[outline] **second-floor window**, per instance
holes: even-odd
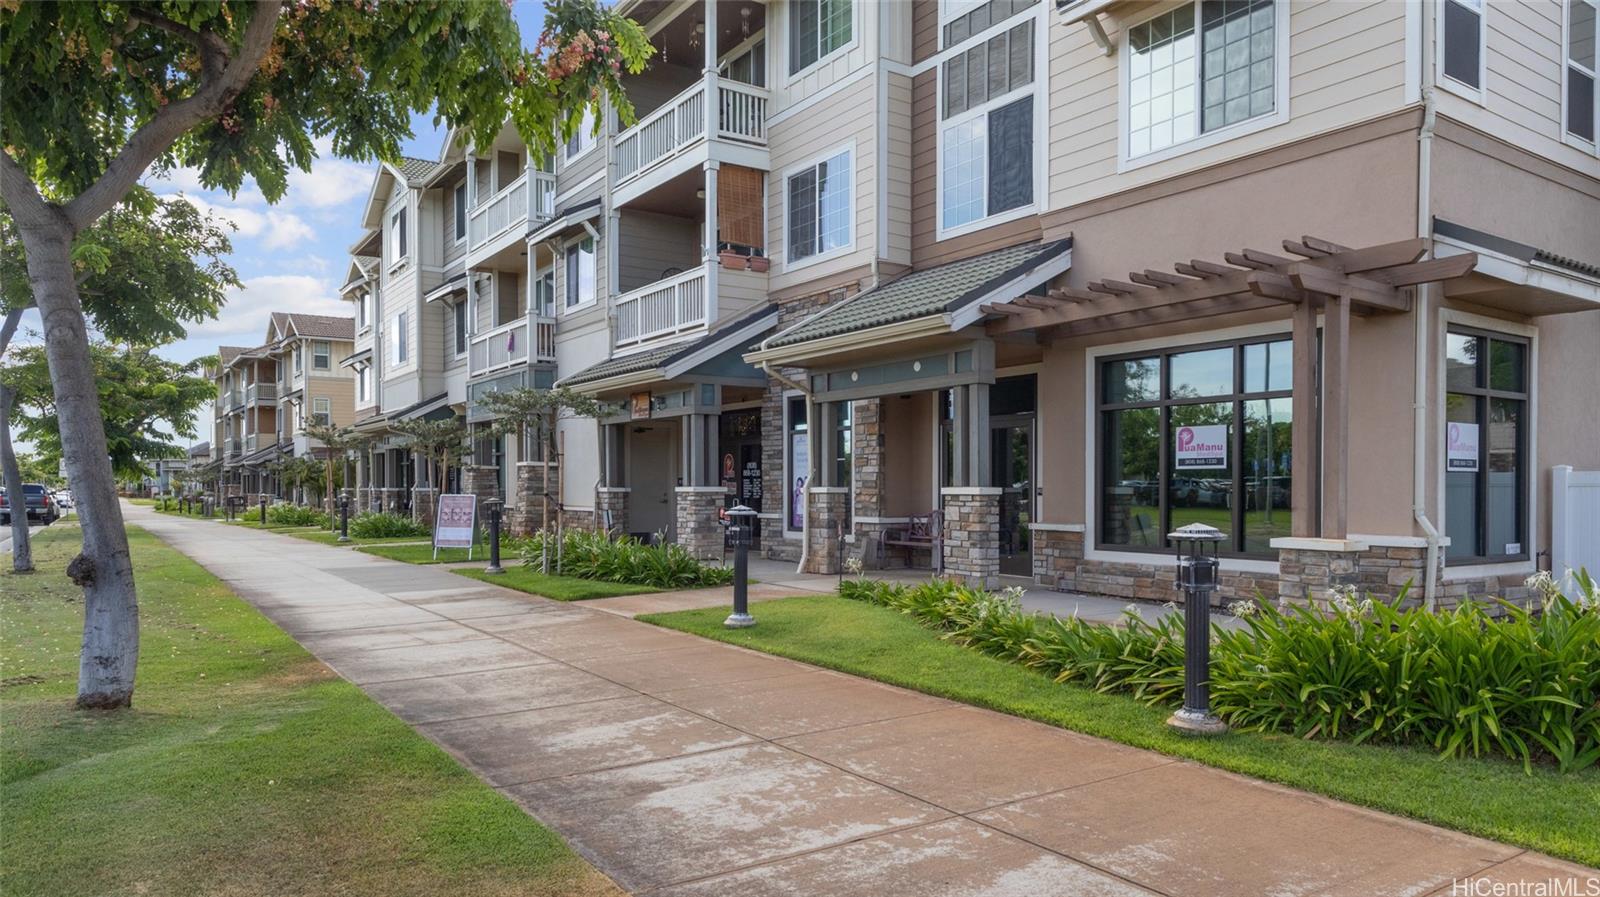
[[[1437,39],[1438,67],[1442,76],[1441,85],[1476,98],[1482,87],[1484,52],[1484,6],[1482,0],[1439,0],[1437,24],[1438,34]]]
[[[797,74],[826,56],[850,43],[853,33],[853,13],[851,0],[796,0],[791,5],[789,71],[791,75]]]
[[[566,158],[570,160],[579,157],[596,145],[597,139],[595,132],[595,115],[592,107],[586,107],[582,119],[577,129],[566,145]]]
[[[595,241],[593,237],[586,237],[566,248],[566,293],[565,306],[569,309],[591,302],[596,298],[597,286],[597,265]]]
[[[311,423],[325,426],[331,423],[331,399],[327,397],[314,397]]]
[[[1150,155],[1241,123],[1279,112],[1278,95],[1287,74],[1287,57],[1281,51],[1286,5],[1268,0],[1198,0],[1130,27],[1124,89],[1126,106],[1126,154],[1129,159]]]
[[[785,181],[787,260],[792,263],[848,247],[852,242],[851,151],[847,150],[788,174]]]
[[[939,141],[941,228],[954,228],[1034,203],[1034,21],[1029,19],[952,57],[941,66],[942,123]]]
[[[452,311],[454,327],[454,353],[458,356],[466,354],[468,342],[467,333],[468,327],[467,304],[464,299],[452,306]]]
[[[454,240],[459,243],[467,238],[467,183],[463,181],[455,186],[452,194],[454,216]]]
[[[331,347],[328,341],[313,341],[312,366],[314,370],[329,370],[331,366]]]
[[[402,207],[394,212],[391,218],[391,242],[392,254],[391,263],[405,259],[408,255],[407,210]]]
[[[1597,46],[1600,42],[1600,4],[1595,0],[1566,0],[1566,27],[1565,98],[1564,125],[1566,134],[1588,145],[1589,150],[1596,148],[1596,120],[1600,105],[1596,92],[1597,68]]]
[[[409,314],[401,311],[394,320],[394,330],[392,336],[392,341],[394,348],[394,360],[396,365],[402,365],[408,362],[409,356]]]

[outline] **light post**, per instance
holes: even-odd
[[[349,497],[347,493],[340,496],[340,534],[337,541],[341,543],[346,543],[350,541],[348,533],[349,525]]]
[[[505,572],[500,564],[500,527],[503,502],[498,498],[492,498],[485,501],[489,517],[489,562],[483,573],[490,574],[501,574]]]
[[[259,496],[259,523],[262,528],[267,527],[268,523],[267,511],[268,503],[266,495],[264,493]]]
[[[1217,588],[1219,564],[1217,557],[1218,544],[1227,537],[1216,528],[1200,523],[1191,523],[1167,535],[1178,547],[1176,587],[1184,591],[1185,641],[1184,661],[1185,669],[1183,706],[1170,717],[1167,724],[1181,733],[1206,736],[1225,733],[1227,727],[1209,708],[1210,594]]]
[[[729,525],[729,536],[734,546],[733,612],[724,621],[725,628],[749,628],[757,623],[748,610],[748,553],[753,527],[752,523],[758,512],[741,503],[727,510]]]

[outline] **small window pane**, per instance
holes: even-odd
[[[1489,420],[1485,436],[1487,443],[1487,542],[1484,550],[1488,556],[1521,554],[1524,550],[1520,540],[1523,497],[1520,459],[1522,411],[1524,404],[1520,399],[1489,399]]]
[[[1478,356],[1481,349],[1479,338],[1469,335],[1452,333],[1447,335],[1446,346],[1446,384],[1448,388],[1457,389],[1478,387]]]
[[[1231,347],[1172,355],[1169,360],[1170,379],[1171,383],[1169,395],[1173,398],[1190,398],[1234,393],[1234,351]]]
[[[1596,55],[1596,8],[1585,0],[1568,0],[1569,22],[1568,59],[1591,72],[1595,71]]]
[[[1156,400],[1159,396],[1160,383],[1159,374],[1159,360],[1154,358],[1110,362],[1105,366],[1104,383],[1104,400],[1109,403],[1130,403]]]
[[[1481,13],[1470,8],[1455,0],[1447,0],[1443,5],[1443,28],[1445,45],[1444,70],[1446,75],[1472,88],[1479,88]]]
[[[1567,131],[1575,136],[1588,141],[1595,141],[1595,82],[1593,78],[1577,71],[1568,66]]]
[[[1271,538],[1291,536],[1292,398],[1244,402],[1245,427],[1242,454],[1244,482],[1243,506],[1244,538],[1243,550],[1248,553],[1269,553]]]
[[[1029,204],[1033,201],[1033,97],[1026,97],[988,113],[988,214],[992,215]]]
[[[1524,391],[1524,348],[1522,344],[1495,340],[1489,340],[1490,355],[1489,384],[1491,389],[1515,392]]]
[[[985,165],[987,131],[986,118],[981,115],[946,129],[943,148],[942,173],[943,226],[947,228],[958,226],[985,217],[985,186],[983,170]]]
[[[1252,344],[1244,346],[1244,391],[1249,392],[1279,391],[1292,389],[1293,364],[1293,342],[1285,340],[1272,343]]]
[[[1185,5],[1130,30],[1130,95],[1136,118],[1129,123],[1129,155],[1135,156],[1161,149],[1194,137],[1193,35],[1194,29],[1194,7]]]
[[[1478,472],[1469,470],[1446,470],[1445,521],[1446,535],[1452,540],[1447,549],[1447,558],[1470,558],[1478,555],[1479,535],[1478,528]],[[1478,401],[1475,397],[1453,393],[1446,396],[1446,424],[1459,423],[1476,425],[1478,421]]]
[[[789,233],[789,259],[800,259],[816,254],[817,219],[816,202],[816,169],[812,168],[796,174],[788,179]]]
[[[842,153],[818,165],[817,171],[818,187],[818,252],[825,252],[848,245],[851,239],[850,204],[851,174],[849,153]]]
[[[1202,4],[1203,76],[1206,80],[1205,105],[1202,130],[1210,131],[1272,111],[1275,99],[1273,84],[1275,76],[1275,14],[1273,0],[1207,0]]]
[[[1101,543],[1113,545],[1151,547],[1160,546],[1164,540],[1159,511],[1160,470],[1159,463],[1160,409],[1148,408],[1107,412],[1104,421],[1104,470],[1102,478],[1101,511]]]
[[[1168,486],[1169,523],[1165,530],[1170,531],[1192,523],[1203,523],[1231,535],[1234,531],[1232,520],[1234,469],[1233,444],[1234,436],[1232,403],[1175,406],[1170,409],[1167,442],[1170,451],[1181,428],[1188,427],[1221,425],[1226,427],[1228,449],[1225,466],[1174,470]]]

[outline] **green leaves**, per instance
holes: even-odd
[[[536,569],[541,568],[548,553],[551,572],[559,575],[625,584],[650,586],[664,589],[724,585],[732,581],[732,568],[702,564],[678,544],[646,545],[630,537],[611,539],[605,534],[569,529],[560,538],[559,552],[556,534],[540,531],[521,543],[519,551],[525,565]]]

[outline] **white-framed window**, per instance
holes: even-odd
[[[319,340],[312,343],[312,366],[314,370],[331,370],[331,346],[329,342]]]
[[[789,6],[790,21],[789,60],[788,69],[790,76],[796,75],[853,42],[853,0],[795,0]]]
[[[467,353],[468,347],[468,313],[467,303],[464,299],[452,305],[452,310],[454,330],[454,354],[459,357]]]
[[[357,322],[359,327],[364,330],[368,327],[368,320],[370,295],[367,290],[363,290],[358,293],[357,304]]]
[[[311,423],[325,426],[331,423],[331,398],[318,396],[313,398]]]
[[[764,36],[758,36],[744,49],[732,54],[719,65],[719,75],[730,80],[758,87],[767,87],[766,41]]]
[[[1487,4],[1480,0],[1437,0],[1436,35],[1437,68],[1439,85],[1466,98],[1481,102],[1484,77]]]
[[[1288,115],[1288,3],[1281,0],[1196,0],[1139,22],[1127,29],[1122,66],[1122,154],[1124,163],[1145,164],[1282,122]]]
[[[805,396],[797,393],[785,395],[784,406],[784,465],[785,475],[783,509],[785,531],[796,533],[803,531],[806,504],[806,489],[809,484],[810,468],[810,440]]]
[[[595,132],[596,117],[592,106],[585,107],[580,125],[570,139],[566,142],[565,155],[567,160],[571,161],[581,156],[597,145],[597,136]]]
[[[1600,95],[1596,92],[1597,72],[1600,68],[1597,58],[1597,47],[1600,43],[1600,3],[1595,0],[1566,0],[1564,21],[1563,108],[1563,136],[1566,141],[1592,152],[1600,148],[1600,141],[1596,141],[1596,121],[1600,114]]]
[[[367,366],[363,365],[357,367],[357,397],[364,404],[368,399],[368,378],[369,370]]]
[[[537,270],[533,283],[532,314],[544,317],[552,317],[555,313],[555,277],[554,266]]]
[[[590,235],[568,245],[565,254],[565,308],[570,310],[593,302],[597,297],[597,256],[595,239]]]
[[[939,227],[941,234],[1001,214],[1034,206],[1037,159],[1035,133],[1035,19],[1029,18],[952,56],[941,65],[939,90],[941,123],[938,137]]]
[[[786,261],[791,266],[798,262],[816,260],[849,250],[853,244],[854,195],[852,185],[853,144],[822,158],[802,165],[787,172],[784,179]]]
[[[407,259],[409,248],[407,208],[401,206],[392,213],[390,218],[391,264]]]
[[[466,240],[468,231],[467,200],[467,184],[464,180],[455,186],[452,192],[453,200],[453,212],[454,242],[460,243]]]
[[[290,349],[293,365],[294,374],[298,376],[303,372],[303,366],[302,353],[299,346],[295,346]]]
[[[393,353],[394,362],[397,366],[407,364],[409,357],[409,313],[401,312],[395,317],[392,337]]]

